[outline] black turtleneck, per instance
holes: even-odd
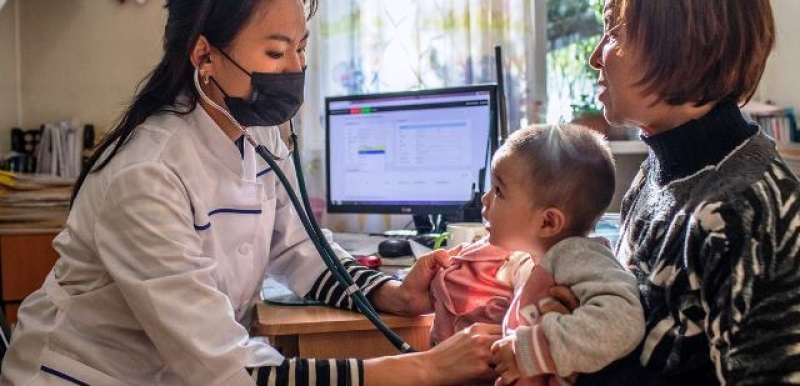
[[[736,104],[731,101],[721,102],[707,114],[699,119],[692,120],[674,129],[649,137],[642,136],[642,140],[647,144],[656,160],[656,170],[658,183],[662,185],[667,184],[675,180],[689,176],[708,166],[716,165],[733,150],[757,132],[758,128],[745,120]]]

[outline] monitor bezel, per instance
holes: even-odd
[[[331,173],[330,164],[331,160],[330,143],[330,107],[332,103],[347,101],[355,102],[367,100],[378,100],[412,96],[425,96],[477,92],[489,92],[490,125],[488,142],[489,146],[487,158],[491,156],[498,147],[498,130],[497,123],[498,113],[497,84],[481,84],[475,85],[430,89],[396,92],[363,94],[343,96],[325,97],[325,159],[326,203],[327,213],[377,214],[406,214],[411,215],[432,214],[455,215],[467,201],[456,204],[442,204],[430,205],[426,204],[392,205],[342,204],[334,205],[331,199]]]

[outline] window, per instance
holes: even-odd
[[[390,1],[378,0],[329,1],[314,21],[319,28],[319,48],[316,65],[320,79],[320,90],[324,96],[397,91],[446,87],[495,82],[494,45],[502,44],[504,51],[509,119],[513,130],[530,121],[532,101],[527,81],[532,67],[528,60],[534,47],[532,26],[533,2],[529,0],[418,0]]]
[[[596,100],[597,88],[597,72],[589,66],[589,57],[603,34],[602,14],[603,0],[547,0],[547,52],[546,57],[548,106],[545,119],[549,124],[564,120],[571,120],[574,116],[574,110],[581,112],[600,112],[600,106]]]

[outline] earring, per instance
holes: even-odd
[[[209,74],[204,71],[200,71],[200,75],[203,79],[203,83],[206,85],[210,84],[209,83]]]

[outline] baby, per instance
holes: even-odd
[[[492,347],[499,384],[535,385],[556,385],[571,384],[575,374],[595,372],[630,353],[640,342],[644,333],[644,320],[635,278],[618,263],[604,240],[587,237],[611,200],[615,187],[614,164],[608,144],[599,134],[580,126],[570,125],[555,126],[539,125],[514,132],[492,158],[492,189],[483,196],[483,216],[487,221],[488,239],[450,251],[452,265],[438,273],[431,286],[436,314],[431,335],[433,345],[472,322],[503,323],[504,337]],[[547,291],[554,285],[568,286],[579,300],[579,305],[571,314],[541,313],[542,306],[552,299]]]

